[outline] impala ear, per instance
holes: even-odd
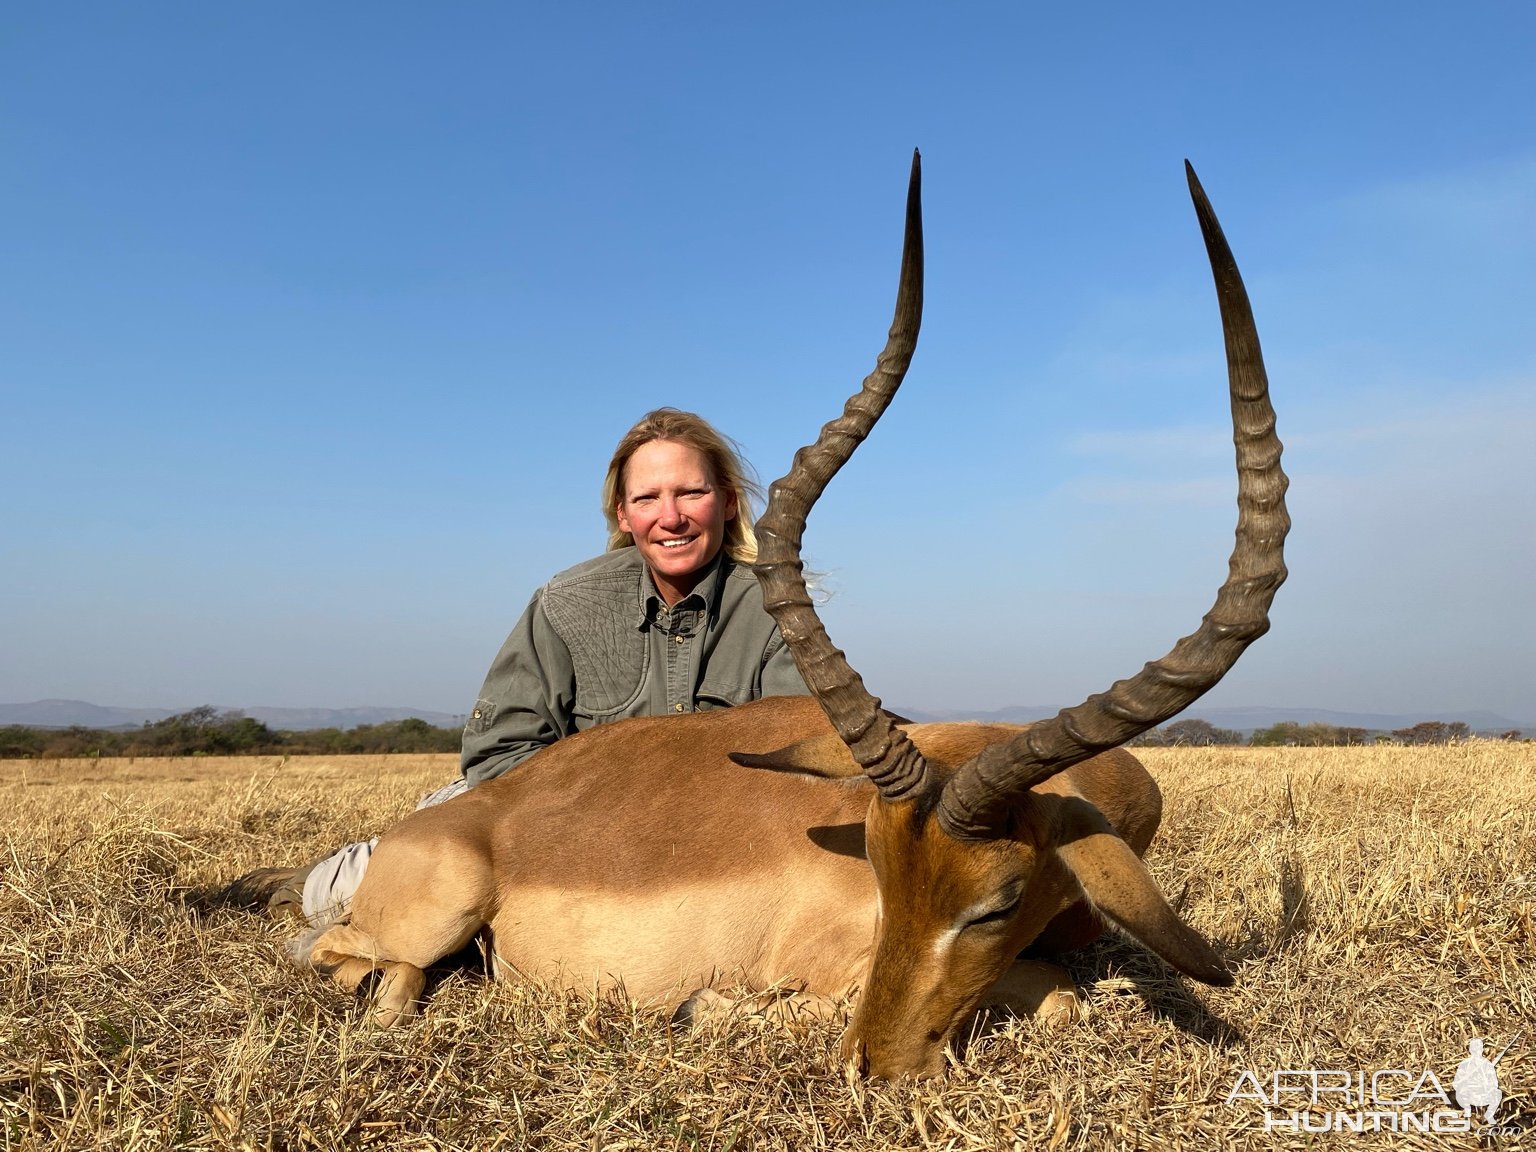
[[[864,775],[847,746],[835,732],[830,731],[824,734],[812,737],[766,753],[731,752],[727,755],[732,762],[745,767],[814,776],[819,778],[842,779]]]
[[[1152,877],[1130,846],[1115,833],[1098,809],[1081,797],[1063,797],[1053,813],[1052,841],[1058,857],[1077,880],[1083,892],[1096,911],[1181,972],[1210,985],[1229,986],[1234,980],[1221,959],[1199,933],[1182,922],[1165,900]]]

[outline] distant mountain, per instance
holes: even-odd
[[[1390,731],[1433,720],[1466,723],[1473,732],[1498,733],[1516,729],[1527,735],[1536,733],[1536,719],[1515,721],[1488,711],[1426,711],[1403,714],[1357,713],[1315,708],[1254,707],[1244,708],[1203,708],[1197,703],[1180,716],[1203,719],[1220,728],[1237,730],[1246,734],[1285,721],[1302,724],[1319,723],[1378,731]],[[1007,723],[1024,723],[1055,716],[1060,709],[1046,706],[1015,706],[993,711],[935,711],[892,707],[895,712],[915,721],[960,720]]]
[[[52,728],[76,726],[91,728],[111,728],[136,727],[176,714],[174,709],[130,708],[105,707],[78,700],[48,699],[29,703],[0,704],[0,724]]]
[[[189,709],[106,707],[82,701],[52,699],[18,704],[0,704],[0,724],[48,728],[79,726],[90,728],[137,728],[145,724],[163,719]],[[347,729],[416,717],[438,727],[457,728],[463,725],[464,716],[408,707],[360,707],[337,709],[307,709],[267,707],[233,708],[217,705],[220,711],[238,711],[275,729],[304,730],[333,727]]]

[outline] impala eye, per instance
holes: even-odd
[[[966,927],[972,927],[1000,923],[1009,919],[1017,912],[1023,897],[1023,891],[1013,894],[1004,893],[999,895],[999,902],[989,910],[969,920]]]

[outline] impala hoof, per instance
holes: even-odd
[[[734,1002],[710,988],[700,988],[678,1005],[670,1019],[674,1027],[692,1030],[719,1023],[727,1018]]]
[[[401,962],[383,965],[383,973],[373,997],[373,1020],[380,1028],[389,1028],[418,1014],[426,981],[423,969]]]
[[[1073,989],[1056,989],[1045,996],[1033,1013],[1033,1019],[1036,1024],[1050,1028],[1062,1026],[1075,1022],[1082,1016],[1082,1003]]]

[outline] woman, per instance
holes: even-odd
[[[609,551],[556,576],[538,590],[492,664],[464,731],[460,779],[423,799],[421,807],[444,801],[508,770],[541,748],[573,732],[620,719],[727,707],[768,695],[804,694],[807,690],[769,614],[750,566],[757,552],[748,502],[752,487],[739,456],[715,429],[695,414],[664,407],[647,414],[621,439],[610,463],[602,490]],[[311,924],[324,924],[344,913],[373,852],[371,842],[352,844],[302,869],[259,869],[237,880],[228,891],[230,901],[282,910],[300,908]]]

